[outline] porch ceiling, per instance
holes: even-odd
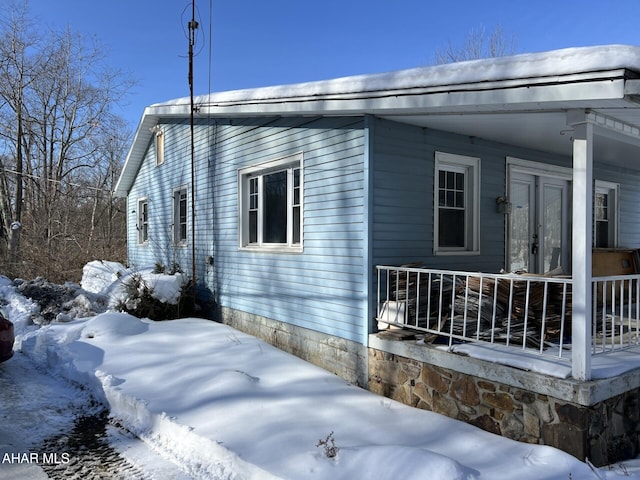
[[[572,127],[567,124],[567,108],[549,111],[492,112],[418,115],[403,116],[399,115],[388,115],[383,117],[398,122],[476,137],[516,146],[570,156],[572,152]],[[594,159],[598,162],[629,166],[636,164],[640,167],[640,136],[626,135],[619,131],[600,126],[595,129],[594,148]],[[621,108],[611,108],[591,109],[594,113],[621,124],[626,128],[640,128],[640,105],[624,100],[625,107]]]

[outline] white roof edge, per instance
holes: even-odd
[[[120,175],[116,184],[113,192],[116,197],[125,197],[128,193],[139,166],[140,160],[144,154],[144,151],[140,152],[141,149],[145,149],[152,135],[151,129],[157,122],[158,117],[154,115],[150,107],[146,107],[134,135],[131,146],[128,153]]]
[[[368,92],[405,91],[411,89],[429,89],[446,86],[477,85],[482,84],[486,89],[491,82],[509,82],[524,80],[535,83],[535,79],[546,79],[551,82],[579,74],[583,79],[602,78],[602,72],[618,71],[618,75],[627,70],[640,71],[640,47],[627,45],[605,45],[590,47],[581,47],[509,56],[414,68],[384,73],[361,75],[318,81],[215,93],[194,97],[194,103],[198,105],[217,106],[232,106],[242,104],[253,104],[257,114],[267,103],[276,104],[294,99],[300,102],[323,99],[330,97],[337,99]],[[151,105],[145,108],[114,191],[116,196],[126,196],[132,184],[151,136],[150,130],[161,117],[189,116],[190,100],[187,96]]]
[[[621,69],[632,69],[640,71],[640,47],[625,45],[607,45],[603,46],[570,48],[545,52],[525,54],[414,68],[384,73],[359,75],[319,81],[213,93],[194,98],[194,104],[220,104],[271,101],[282,99],[342,95],[376,91],[399,90],[502,81],[509,80],[538,78]],[[162,110],[169,114],[182,114],[185,106],[190,104],[189,98],[183,97],[151,105],[157,111]]]

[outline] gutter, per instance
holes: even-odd
[[[523,88],[541,87],[620,80],[625,78],[625,69],[611,70],[577,73],[573,74],[557,75],[462,83],[454,83],[426,86],[419,85],[390,89],[362,89],[358,91],[328,92],[321,92],[309,94],[283,94],[288,91],[286,86],[275,88],[270,87],[241,91],[214,93],[197,97],[195,101],[201,114],[217,114],[216,109],[249,111],[252,106],[255,114],[263,113],[260,107],[267,106],[339,101],[368,101],[380,99],[397,99],[401,97],[414,97],[438,94],[448,94],[482,92]],[[187,97],[153,105],[147,109],[161,116],[182,116],[189,115],[189,104]],[[332,114],[331,108],[324,106],[324,113]]]

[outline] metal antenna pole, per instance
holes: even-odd
[[[189,38],[189,68],[188,79],[190,91],[190,129],[191,151],[191,227],[192,273],[192,298],[194,311],[196,303],[196,267],[195,224],[195,158],[194,135],[194,110],[193,63],[193,49],[195,41],[195,32],[198,27],[198,23],[195,19],[195,0],[192,0],[192,12],[191,20],[188,24]]]

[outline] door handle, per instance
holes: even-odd
[[[531,248],[531,253],[535,255],[536,254],[538,253],[538,249],[539,247],[538,243],[532,243]]]

